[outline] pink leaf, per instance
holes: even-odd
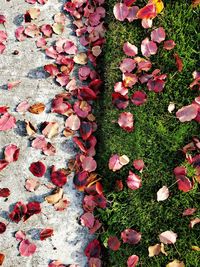
[[[64,51],[68,54],[76,54],[78,50],[75,44],[70,40],[66,40],[64,46]]]
[[[139,260],[139,257],[137,255],[133,255],[129,257],[127,261],[127,267],[135,267],[137,264]]]
[[[129,8],[129,12],[127,17],[126,17],[129,22],[131,22],[138,19],[137,16],[137,12],[139,11],[139,7],[137,6],[132,6],[130,7]]]
[[[147,96],[145,92],[141,91],[135,91],[133,95],[131,97],[131,101],[134,105],[139,106],[145,103],[147,99]]]
[[[83,214],[80,219],[82,225],[86,227],[91,228],[94,226],[95,219],[93,214],[91,212],[87,212]]]
[[[178,175],[180,176],[176,176],[177,181],[178,185],[178,189],[184,192],[187,192],[193,189],[193,185],[191,181],[185,176],[183,175]]]
[[[114,91],[120,93],[123,97],[123,95],[127,95],[128,93],[128,89],[125,87],[124,87],[122,82],[117,82],[114,87]]]
[[[25,187],[27,191],[33,192],[39,187],[40,183],[38,180],[31,178],[29,179],[27,179],[25,183]]]
[[[102,267],[102,264],[100,259],[99,258],[95,258],[94,257],[90,258],[88,262],[89,266],[90,267]],[[69,267],[74,267],[72,266],[70,265]],[[75,267],[77,266],[73,266]]]
[[[121,237],[124,243],[128,243],[129,244],[134,245],[139,243],[141,239],[141,233],[138,232],[134,230],[130,229],[126,229],[122,232],[121,233]]]
[[[166,36],[164,28],[160,27],[156,29],[151,32],[151,40],[155,42],[160,43],[165,40]]]
[[[42,37],[38,39],[36,43],[36,45],[38,48],[42,48],[45,49],[46,47],[47,42],[45,38],[43,37]]]
[[[164,43],[163,48],[166,50],[172,50],[176,45],[176,43],[172,40],[166,40]]]
[[[121,244],[119,240],[116,236],[110,236],[108,240],[108,246],[111,250],[115,251],[119,250]]]
[[[47,144],[47,142],[44,136],[39,136],[33,140],[31,146],[36,149],[41,149],[41,150],[46,148]]]
[[[81,123],[79,117],[77,115],[73,115],[72,113],[72,115],[68,117],[65,123],[65,127],[69,128],[74,131],[78,130],[80,127]]]
[[[153,20],[151,19],[142,19],[142,27],[146,29],[151,28],[153,24]]]
[[[0,159],[0,171],[7,167],[9,163],[5,160],[4,159]]]
[[[166,232],[162,232],[159,236],[160,242],[161,242],[165,244],[173,244],[175,243],[177,238],[177,234],[172,231],[164,231]]]
[[[6,146],[4,153],[5,157],[5,160],[10,163],[18,160],[19,154],[20,149],[15,145],[13,144],[9,144],[11,145]]]
[[[156,43],[153,43],[155,42],[149,40],[149,38],[145,38],[142,42],[141,47],[142,54],[146,57],[150,57],[151,55],[155,55],[157,52],[157,48],[158,50]]]
[[[14,117],[8,113],[4,113],[2,117],[1,115],[0,122],[0,131],[6,131],[11,129],[15,127],[16,123],[16,121],[15,117]]]
[[[21,231],[19,231],[15,233],[15,237],[17,241],[24,241],[22,240],[26,239],[26,235],[25,232]]]
[[[127,17],[129,14],[129,10],[127,6],[125,4],[121,3],[116,3],[118,4],[115,4],[113,11],[115,18],[120,21],[124,21]]]
[[[0,43],[0,54],[4,54],[3,53],[6,47],[1,41]]]
[[[123,73],[123,83],[125,87],[129,87],[132,88],[138,81],[137,75],[135,74],[130,73],[126,72],[128,73]]]
[[[54,231],[52,228],[47,228],[43,229],[40,233],[40,240],[42,241],[52,236]]]
[[[0,14],[0,24],[4,24],[6,21],[6,17],[5,16]]]
[[[124,112],[120,114],[118,121],[119,126],[123,129],[128,132],[132,132],[134,127],[133,126],[134,121],[133,118],[133,114],[129,112]]]
[[[24,30],[25,30],[24,26],[19,26],[15,31],[15,36],[18,41],[20,41],[20,42],[25,40],[26,39],[26,35],[24,34]]]
[[[82,167],[84,171],[86,171],[90,172],[95,171],[96,167],[97,169],[97,164],[95,160],[91,157],[85,157],[82,161]]]
[[[35,252],[37,247],[36,246],[34,243],[29,243],[31,242],[27,239],[23,240],[22,240],[19,246],[19,251],[21,256],[27,256],[25,257],[32,256]]]
[[[51,25],[47,24],[45,24],[41,26],[40,31],[45,35],[43,36],[50,37],[51,37],[53,32]]]
[[[179,72],[182,72],[183,68],[183,61],[182,60],[176,52],[174,55],[176,62],[177,68]]]
[[[18,105],[16,109],[17,112],[25,112],[29,109],[30,105],[25,99],[24,101],[23,101],[20,103]]]
[[[44,66],[44,70],[50,74],[51,76],[55,77],[59,72],[59,71],[56,64],[49,64]]]
[[[133,161],[133,165],[135,169],[141,172],[142,172],[143,169],[145,165],[143,160],[141,159],[137,159]]]
[[[133,171],[129,171],[129,175],[126,181],[127,182],[127,186],[132,190],[136,190],[140,188],[142,185],[142,181],[140,177],[132,172]]]
[[[187,106],[185,106],[180,109],[176,112],[176,116],[181,122],[185,122],[193,120],[197,115],[198,113],[198,109],[199,109],[197,105],[193,104]]]
[[[0,30],[0,42],[3,42],[7,40],[7,36],[8,37],[6,32],[2,30]]]
[[[109,160],[109,169],[113,171],[114,172],[122,168],[123,166],[128,164],[129,163],[129,159],[126,155],[120,156],[116,154],[115,154],[111,156]]]
[[[166,200],[169,196],[169,190],[167,186],[164,186],[158,190],[157,195],[157,201],[162,201]]]
[[[124,42],[123,49],[124,53],[128,56],[136,56],[134,55],[138,54],[138,48],[134,45],[128,42],[126,42],[125,44]]]

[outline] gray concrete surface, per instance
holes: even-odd
[[[20,121],[29,120],[36,126],[45,121],[57,121],[59,124],[59,131],[62,132],[64,125],[64,118],[55,114],[44,112],[39,115],[35,115],[28,112],[21,114],[15,111],[16,106],[22,101],[25,100],[32,104],[36,102],[44,102],[48,107],[51,100],[56,94],[61,92],[62,88],[54,84],[51,78],[46,78],[40,67],[51,62],[36,46],[34,38],[29,38],[22,42],[17,42],[14,35],[14,31],[20,23],[22,16],[32,5],[27,4],[24,0],[0,0],[0,14],[4,14],[8,20],[5,25],[8,35],[8,39],[5,52],[0,57],[0,105],[6,105],[10,107],[10,113],[18,119],[17,128],[6,132],[0,132],[0,153],[7,144],[13,143],[20,147],[20,153],[19,160],[9,165],[7,168],[0,172],[0,188],[7,187],[11,190],[11,194],[5,203],[3,198],[0,199],[0,221],[7,223],[7,212],[11,207],[12,204],[20,200],[26,203],[32,200],[43,201],[45,195],[51,191],[44,186],[40,186],[38,190],[32,193],[25,190],[24,186],[26,178],[33,177],[28,168],[31,162],[39,160],[43,160],[47,166],[55,165],[58,168],[66,167],[67,161],[75,155],[75,151],[72,141],[61,136],[61,134],[53,138],[51,142],[56,146],[57,152],[54,156],[43,156],[40,151],[30,147],[28,136],[23,136],[23,132],[20,126]],[[71,178],[68,183],[64,188],[65,194],[70,203],[66,211],[61,212],[55,211],[52,205],[42,201],[42,209],[44,214],[34,215],[25,223],[10,223],[5,233],[0,235],[0,251],[7,255],[3,267],[43,267],[48,266],[49,260],[59,259],[65,264],[79,264],[80,267],[86,266],[86,259],[83,252],[89,238],[87,230],[78,224],[77,218],[82,214],[81,203],[82,205],[82,194],[75,190]],[[18,246],[19,242],[13,237],[14,233],[19,230],[26,231],[28,239],[32,240],[37,246],[37,252],[31,257],[23,257],[19,256]],[[39,5],[33,5],[40,8],[41,14],[39,18],[35,23],[39,25],[46,23],[53,23],[52,16],[60,11],[63,2],[56,0],[49,0],[47,4],[43,6]],[[54,230],[54,236],[44,241],[38,240],[38,229],[42,229],[51,226]],[[10,91],[4,89],[3,85],[15,80],[21,80],[21,84]],[[63,36],[69,37],[71,32],[68,18]],[[19,55],[13,55],[13,50],[19,50]],[[49,180],[45,177],[39,179],[45,183]]]

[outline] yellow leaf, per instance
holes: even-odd
[[[200,247],[196,246],[192,246],[192,250],[196,251],[200,251]]]
[[[167,264],[166,267],[185,267],[185,265],[183,261],[175,260],[174,261]]]
[[[162,0],[152,0],[152,3],[154,3],[156,7],[156,10],[157,14],[161,13],[161,12],[164,8],[164,4]]]

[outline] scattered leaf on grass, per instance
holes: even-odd
[[[127,4],[122,3],[119,3],[115,4],[115,5],[113,9],[113,12],[116,19],[120,21],[124,21],[127,17],[129,13],[129,10],[127,6],[125,5]]]
[[[175,260],[171,262],[166,265],[166,267],[185,267],[185,265],[183,261]]]
[[[177,234],[172,231],[164,231],[166,232],[162,232],[159,236],[160,242],[161,242],[165,244],[173,244],[175,243],[177,238]]]
[[[192,228],[197,224],[199,224],[200,222],[200,218],[194,218],[196,219],[192,219],[190,222],[189,227]]]
[[[138,48],[134,45],[128,42],[126,42],[125,44],[124,42],[123,49],[124,53],[128,56],[133,56],[133,57],[138,54]]]
[[[120,114],[118,121],[119,126],[124,130],[128,132],[132,132],[134,128],[133,124],[134,122],[133,118],[133,114],[129,112],[124,112]]]
[[[142,181],[140,177],[132,172],[133,171],[129,171],[129,175],[126,181],[127,185],[131,190],[135,190],[139,189],[142,185]]]
[[[157,195],[157,201],[162,201],[166,200],[169,196],[169,190],[167,186],[164,186],[158,190]]]
[[[194,208],[189,208],[185,210],[184,210],[182,214],[182,216],[189,216],[193,215],[196,211],[198,209]]]
[[[183,62],[179,55],[176,53],[174,55],[176,62],[177,68],[179,72],[182,72],[183,68]]]
[[[128,243],[129,244],[134,245],[139,243],[141,239],[141,233],[138,232],[134,230],[130,229],[126,229],[122,232],[121,233],[121,237],[124,243]]]
[[[111,250],[115,251],[119,250],[121,244],[119,240],[116,236],[110,236],[108,240],[108,246]]]
[[[135,267],[137,264],[139,260],[139,257],[136,255],[132,255],[128,258],[127,263],[127,267]]]

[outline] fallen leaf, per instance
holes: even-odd
[[[16,125],[16,121],[15,117],[14,117],[8,113],[4,113],[0,118],[0,131],[6,131],[11,129],[15,127]]]
[[[155,4],[156,8],[156,10],[157,14],[161,13],[164,8],[164,4],[162,0],[151,0],[148,2]]]
[[[198,109],[199,109],[197,105],[193,104],[190,105],[186,106],[185,106],[180,109],[176,112],[176,116],[180,121],[181,122],[185,122],[193,120],[197,115],[198,113]]]
[[[127,6],[123,3],[119,3],[115,4],[115,5],[113,9],[113,12],[116,19],[120,21],[124,21],[127,17],[129,13],[129,10]]]
[[[64,30],[64,25],[61,23],[54,23],[52,26],[52,28],[55,34],[56,33],[58,35],[62,34]]]
[[[67,173],[65,169],[55,170],[55,168],[53,165],[52,170],[50,176],[52,183],[58,187],[61,187],[65,185],[67,181],[67,177],[66,175]]]
[[[20,80],[16,80],[18,81],[9,82],[7,85],[8,90],[12,90],[11,89],[18,86],[21,82]]]
[[[63,198],[61,198],[55,205],[54,203],[54,207],[56,211],[63,211],[68,207],[70,203],[67,199]]]
[[[102,265],[101,260],[99,258],[95,258],[94,257],[90,258],[88,262],[89,266],[90,267],[101,267]],[[71,266],[71,267],[73,267],[73,266],[70,265],[70,266],[69,267]],[[74,267],[75,267],[77,266],[74,266]]]
[[[45,105],[42,103],[35,103],[35,104],[30,106],[28,110],[29,112],[34,114],[38,114],[42,113],[45,109]]]
[[[129,112],[124,112],[120,114],[118,121],[119,126],[124,130],[128,132],[132,132],[134,128],[133,124],[134,122],[133,118],[133,114]]]
[[[144,170],[145,165],[143,160],[141,159],[137,159],[133,161],[133,165],[135,169],[141,172],[142,172],[143,168]]]
[[[24,239],[26,240],[22,240],[19,246],[19,251],[21,256],[27,256],[25,257],[31,256],[35,253],[36,249],[37,248],[35,244],[30,242],[28,239]]]
[[[40,186],[40,182],[36,179],[32,178],[28,179],[27,179],[25,183],[25,187],[27,191],[33,192]]]
[[[97,164],[95,160],[91,157],[85,157],[82,161],[82,167],[84,171],[91,172],[95,171],[97,167]]]
[[[7,188],[0,188],[0,197],[7,198],[10,194],[10,190]]]
[[[132,255],[128,258],[127,263],[127,267],[135,267],[137,264],[139,260],[139,257],[136,255]]]
[[[160,43],[164,41],[166,36],[165,31],[163,27],[158,27],[160,28],[157,28],[151,32],[151,40],[154,42]]]
[[[2,222],[0,222],[0,234],[4,233],[6,230],[6,224]]]
[[[124,53],[128,56],[133,56],[133,57],[138,54],[138,48],[134,45],[128,42],[126,42],[125,44],[124,42],[123,49]]]
[[[169,190],[167,186],[164,186],[158,190],[157,195],[157,201],[162,201],[166,200],[169,196]]]
[[[46,168],[45,164],[40,161],[35,162],[31,163],[30,167],[29,168],[30,172],[35,176],[37,177],[41,177],[45,174],[46,170]]]
[[[153,257],[159,255],[161,251],[161,244],[157,244],[153,246],[150,246],[148,247],[149,257]]]
[[[20,230],[15,233],[15,237],[17,241],[21,241],[26,239],[26,235],[25,232],[24,232]]]
[[[61,200],[63,195],[63,189],[61,188],[56,188],[58,189],[54,190],[53,194],[50,195],[46,197],[45,198],[46,201],[51,204],[55,204]]]
[[[116,236],[110,236],[108,240],[108,246],[111,250],[115,251],[119,250],[121,244],[119,240]]]
[[[0,265],[3,265],[3,263],[5,259],[5,255],[2,253],[0,253]]]
[[[155,42],[149,40],[148,36],[147,38],[144,39],[141,44],[141,48],[142,54],[146,57],[150,57],[151,55],[155,55],[157,52],[158,47],[157,46]]]
[[[141,91],[135,91],[131,97],[131,101],[134,105],[139,106],[144,104],[147,100],[147,96],[145,92]]]
[[[126,229],[122,232],[121,233],[121,237],[124,243],[128,243],[129,244],[134,245],[139,243],[141,239],[141,233],[138,232],[134,230],[130,229]]]
[[[82,52],[83,53],[79,53],[77,54],[73,57],[73,61],[78,64],[83,65],[87,64],[88,60],[87,54]]]
[[[43,229],[40,233],[40,240],[42,241],[52,236],[54,231],[52,228],[47,228]]]
[[[31,19],[37,19],[39,17],[40,13],[40,9],[38,8],[31,8],[26,12],[30,15]]]
[[[172,40],[166,40],[164,43],[163,48],[166,50],[172,50],[176,45],[176,43]]]
[[[182,216],[190,216],[194,214],[197,210],[196,208],[189,208],[185,210],[184,210],[182,214]]]
[[[5,160],[9,163],[17,161],[19,156],[20,148],[19,148],[15,145],[13,144],[11,144],[7,146],[6,147],[4,151],[4,154]]]
[[[73,115],[70,115],[67,119],[65,123],[65,127],[69,128],[74,131],[78,130],[80,127],[81,123],[79,117],[77,115],[71,114]]]
[[[200,251],[200,247],[196,246],[192,246],[192,250],[196,251]]]
[[[173,244],[175,243],[177,238],[177,234],[172,231],[164,231],[166,232],[162,232],[159,236],[160,242],[161,242],[165,244]]]
[[[129,175],[126,181],[127,185],[131,190],[135,190],[139,189],[142,185],[142,181],[140,177],[132,172],[133,171],[129,171]]]
[[[168,107],[168,112],[171,113],[174,111],[175,107],[175,103],[171,102],[170,103]]]
[[[185,267],[185,265],[183,261],[175,260],[171,262],[166,265],[166,267]]]
[[[200,222],[200,218],[194,218],[196,219],[192,219],[190,222],[189,227],[192,228],[197,224],[199,224]]]
[[[50,139],[57,135],[58,135],[59,125],[57,122],[46,122],[45,125],[46,125],[44,129],[42,130],[42,134],[46,137]]]
[[[153,4],[149,4],[140,9],[137,13],[137,18],[142,19],[151,19],[155,18],[157,14],[156,11],[156,6]]]
[[[90,212],[87,212],[83,214],[80,218],[81,224],[86,227],[91,228],[94,226],[95,219],[94,215]]]
[[[179,72],[182,72],[183,68],[183,62],[179,55],[176,53],[174,55],[176,62],[177,68]]]
[[[198,7],[196,6],[200,5],[200,0],[192,0],[192,7]]]
[[[98,258],[100,257],[101,250],[100,243],[97,239],[92,240],[90,243],[89,243],[85,249],[85,251],[84,251],[86,256],[89,258],[93,257]]]
[[[36,129],[30,121],[25,121],[26,129],[27,134],[30,136],[34,135],[35,134],[37,130]]]

